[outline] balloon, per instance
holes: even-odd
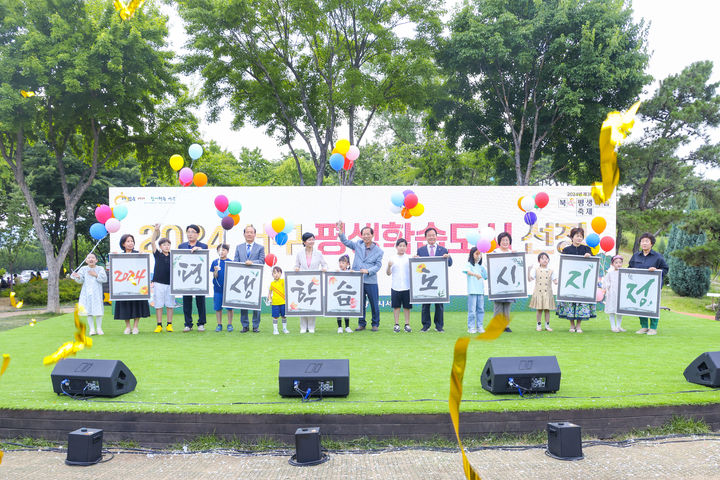
[[[347,158],[345,158],[343,168],[344,170],[348,171],[353,168],[354,164],[354,160],[351,160]]]
[[[403,196],[406,197],[407,195],[415,193],[412,190],[408,189],[404,191],[403,192]]]
[[[406,207],[403,207],[400,212],[402,217],[408,219],[412,217],[412,215]]]
[[[214,201],[215,206],[218,210],[223,212],[229,209],[228,208],[229,203],[227,197],[223,195],[217,195]]]
[[[520,197],[518,200],[517,204],[519,209],[522,209],[520,210],[525,211],[522,206],[522,202],[524,198],[525,197]]]
[[[180,183],[182,187],[187,187],[191,185],[192,181],[186,183],[181,181]]]
[[[274,254],[270,253],[265,256],[265,263],[270,267],[274,267],[277,263],[277,258]]]
[[[541,209],[545,207],[549,202],[549,198],[548,194],[544,192],[541,192],[535,195],[535,205],[539,208]]]
[[[264,229],[266,233],[270,238],[274,238],[277,234],[277,232],[272,228],[271,224],[265,224],[264,227]]]
[[[491,242],[487,239],[481,238],[476,242],[476,246],[478,250],[482,253],[485,253],[489,251],[491,247]]]
[[[495,238],[495,230],[490,227],[483,227],[480,231],[480,238],[482,239],[486,239],[490,241]]]
[[[613,238],[609,236],[604,236],[600,241],[600,245],[601,249],[605,252],[608,252],[614,248],[615,244],[615,242]]]
[[[591,222],[591,226],[594,232],[598,234],[601,234],[605,229],[607,225],[607,224],[606,220],[602,217],[594,217]]]
[[[596,290],[596,302],[600,302],[604,299],[605,295],[605,290],[599,288],[597,289]]]
[[[121,226],[120,221],[115,218],[109,218],[105,223],[105,229],[110,233],[115,233],[119,230]]]
[[[239,214],[242,210],[242,206],[240,202],[238,201],[231,201],[228,206],[228,210],[230,214],[235,215]]]
[[[591,248],[591,251],[592,255],[597,255],[599,253],[600,249],[599,244],[598,246]]]
[[[227,216],[233,219],[233,225],[237,225],[238,224],[240,219],[239,215],[235,214],[230,214]]]
[[[281,232],[276,234],[275,238],[275,242],[279,245],[281,246],[285,244],[286,243],[288,239],[288,235],[285,233]]]
[[[412,193],[405,196],[404,202],[404,206],[409,209],[411,209],[414,207],[418,204],[418,198],[416,194]]]
[[[337,171],[342,170],[345,162],[345,159],[343,155],[339,153],[336,153],[331,155],[329,160],[330,166],[335,170]]]
[[[199,172],[195,174],[193,178],[193,182],[196,186],[201,187],[206,185],[208,180],[206,174],[201,172]]]
[[[589,247],[594,248],[598,246],[600,242],[600,238],[598,234],[592,233],[586,237],[586,243]]]
[[[400,213],[403,209],[405,207],[394,205],[394,204],[390,206],[390,211],[395,214]]]
[[[531,226],[535,224],[537,220],[537,215],[533,212],[527,212],[524,217],[524,219],[525,223]]]
[[[491,245],[489,251],[488,249],[488,253],[490,253],[494,251],[497,247],[497,243],[495,239],[492,239],[490,243]]]
[[[331,155],[336,153],[340,153],[337,148],[338,147],[334,147],[332,151],[331,150]]]
[[[189,184],[192,182],[193,178],[193,172],[190,168],[186,167],[185,167],[180,170],[179,175],[179,181],[184,184]]]
[[[124,205],[116,205],[112,210],[113,217],[120,221],[121,221],[126,217],[128,213],[128,208]]]
[[[104,204],[99,206],[95,209],[95,216],[99,223],[104,224],[108,219],[112,217],[112,212],[111,208],[107,205]]]
[[[285,226],[282,232],[288,234],[288,235],[294,230],[295,226],[293,222],[289,221],[285,221]]]
[[[521,202],[521,207],[524,211],[529,212],[535,207],[535,200],[530,196],[523,196]]]
[[[222,228],[226,230],[230,230],[235,224],[234,219],[230,216],[229,215],[222,218],[221,223]]]
[[[391,200],[392,204],[398,207],[402,207],[404,203],[405,196],[401,193],[395,193],[391,195]]]
[[[271,221],[271,224],[273,231],[278,232],[282,232],[285,226],[285,222],[283,218],[279,217],[276,218]]]
[[[178,171],[184,166],[184,160],[182,156],[177,154],[171,156],[169,161],[170,165],[173,170]]]
[[[419,203],[414,207],[408,210],[412,216],[418,216],[422,215],[423,212],[424,214],[424,205],[420,203]]]
[[[351,146],[349,140],[345,139],[341,139],[336,143],[335,148],[338,153],[344,156],[347,154]]]
[[[102,223],[95,223],[90,227],[89,232],[92,238],[96,240],[100,240],[105,237],[108,233],[105,227]]]
[[[202,156],[203,152],[203,151],[202,147],[198,144],[192,144],[188,149],[188,153],[191,159],[196,160]]]
[[[471,245],[473,245],[477,244],[480,239],[480,237],[479,233],[475,232],[470,232],[466,237],[467,242]]]
[[[358,147],[353,145],[351,145],[345,155],[345,158],[349,160],[354,162],[359,156],[360,152]]]
[[[223,211],[217,210],[216,211],[217,215],[222,219],[223,218],[227,216],[228,216],[229,212],[228,210]]]

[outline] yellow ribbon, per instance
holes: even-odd
[[[480,477],[468,460],[459,435],[459,409],[462,396],[462,385],[467,356],[467,350],[470,340],[483,340],[488,341],[497,339],[509,324],[509,319],[502,314],[497,314],[486,328],[485,332],[473,338],[467,337],[459,337],[455,345],[453,363],[451,372],[449,406],[450,414],[458,443],[461,451],[465,476],[469,480],[481,480]]]
[[[619,181],[619,169],[617,163],[617,156],[616,147],[622,143],[629,134],[634,125],[635,117],[641,102],[639,101],[623,112],[614,111],[609,113],[602,125],[599,141],[600,155],[601,182],[594,182],[592,186],[592,196],[596,204],[601,204],[609,200]]]
[[[136,10],[140,8],[144,2],[144,0],[131,0],[127,5],[121,0],[114,0],[114,6],[117,11],[119,11],[120,15],[123,20],[127,20],[131,18],[134,14]]]
[[[77,303],[74,312],[74,322],[76,329],[74,336],[74,340],[66,342],[59,347],[54,353],[43,358],[43,364],[47,365],[55,363],[62,359],[75,354],[86,347],[92,347],[92,339],[85,335],[86,329],[85,323],[80,320],[79,314],[81,305]]]
[[[9,364],[10,360],[10,355],[8,354],[3,354],[3,358],[2,365],[0,368],[0,376],[2,376],[5,372]]]
[[[4,452],[0,450],[0,463],[1,465],[2,461],[4,455]]]
[[[14,292],[10,292],[10,300],[11,306],[16,307],[14,308],[20,309],[23,305],[24,301],[19,301],[19,303],[16,299],[16,292],[12,291]]]
[[[29,91],[21,90],[20,92],[23,97],[26,98],[32,97],[35,96],[35,93],[31,91]]]

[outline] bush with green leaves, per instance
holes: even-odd
[[[673,255],[672,252],[683,249],[687,247],[694,247],[707,243],[707,238],[705,233],[695,234],[687,233],[686,231],[674,224],[671,229],[666,250],[666,258],[669,268],[669,285],[675,293],[681,296],[694,297],[698,298],[703,296],[709,291],[711,279],[711,272],[709,267],[705,266],[691,266],[681,259]]]
[[[25,305],[35,305],[44,306],[47,302],[47,280],[42,279],[40,280],[34,280],[27,283],[16,285],[14,289],[16,293],[16,298],[23,301]],[[59,281],[60,303],[68,303],[77,301],[82,285],[69,278],[63,278]]]

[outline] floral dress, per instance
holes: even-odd
[[[578,320],[585,321],[590,319],[596,317],[596,303],[587,303],[565,302],[561,301],[557,303],[556,314],[558,317],[570,320]],[[577,247],[571,245],[566,247],[562,250],[562,254],[583,256],[587,253],[592,255],[591,248],[586,245],[581,245]]]

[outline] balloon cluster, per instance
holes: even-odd
[[[102,204],[95,209],[95,216],[98,222],[97,222],[90,226],[89,232],[93,239],[100,241],[102,239],[109,233],[114,233],[120,230],[121,226],[121,221],[127,216],[128,212],[127,206],[123,204],[117,205],[113,208],[109,207],[108,205]]]
[[[524,218],[525,223],[531,226],[537,222],[537,214],[531,210],[544,208],[549,202],[549,197],[547,193],[543,192],[540,192],[533,196],[523,196],[518,199],[518,207],[524,212],[526,212]]]
[[[478,232],[471,232],[466,238],[469,244],[477,247],[478,250],[482,253],[487,253],[491,252],[497,247],[497,243],[495,239],[495,231],[490,227],[484,227]]]
[[[595,217],[591,222],[591,227],[594,232],[588,235],[585,240],[587,245],[591,248],[593,255],[597,254],[601,248],[606,253],[613,249],[615,245],[615,240],[609,236],[605,236],[600,239],[600,234],[605,230],[607,223],[603,217]]]
[[[184,167],[184,158],[180,155],[176,154],[171,156],[169,162],[172,169],[179,172],[178,178],[181,185],[184,186],[190,186],[192,183],[199,187],[205,186],[207,183],[207,174],[200,172],[194,174],[190,167]],[[203,155],[203,150],[201,146],[197,144],[192,144],[188,149],[188,154],[193,161],[198,159]]]
[[[281,246],[286,244],[288,240],[288,234],[294,229],[295,225],[291,222],[287,221],[281,217],[277,217],[270,222],[264,225],[264,229],[267,235],[275,240],[276,244]]]
[[[242,206],[240,202],[235,200],[231,201],[224,195],[217,195],[214,201],[214,204],[217,210],[217,214],[221,219],[221,225],[224,230],[229,230],[239,223],[239,214],[242,210]]]
[[[345,139],[340,139],[336,144],[329,159],[330,166],[336,171],[353,169],[354,162],[359,156],[360,152],[358,147],[350,144],[349,140]]]
[[[424,212],[424,205],[420,203],[417,195],[413,191],[408,189],[402,192],[395,193],[391,195],[391,205],[390,209],[392,213],[400,213],[402,217],[408,219],[414,216],[421,216]]]

